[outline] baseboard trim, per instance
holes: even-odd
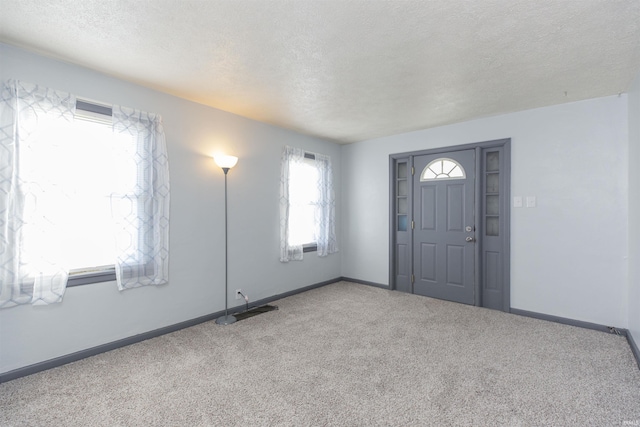
[[[616,333],[627,336],[626,329],[617,328],[578,320],[529,311],[511,308],[510,313],[514,314],[553,322],[573,326],[610,333]]]
[[[133,344],[170,333],[206,322],[214,320],[224,314],[224,309],[217,312],[139,334],[62,356],[3,373],[0,373],[0,384],[9,381],[39,372],[57,367],[83,359]],[[281,299],[344,280],[340,277],[334,279],[318,283],[255,301],[251,303],[252,307],[260,306]],[[245,310],[245,306],[242,305],[228,309],[231,314],[238,313]]]
[[[627,329],[608,326],[582,321],[566,318],[550,315],[523,310],[511,308],[510,313],[527,317],[573,326],[609,333],[620,335],[626,338],[631,350],[639,369],[640,369],[640,351],[631,334]]]
[[[0,374],[0,384],[6,382],[93,356],[170,333],[206,322],[214,320],[224,314],[224,310],[210,314],[118,340],[48,360]],[[512,308],[509,312],[513,314],[609,333],[617,333],[626,337],[640,370],[640,350],[630,333],[625,329],[610,327],[598,324],[550,315]],[[324,286],[342,281],[346,281],[384,289],[390,289],[387,285],[342,276],[337,278],[321,282],[252,302],[251,306],[255,307]],[[246,308],[242,305],[228,309],[232,314],[242,312]]]
[[[48,360],[0,374],[0,383],[2,383],[39,372],[57,367],[83,359],[139,342],[173,332],[208,321],[213,320],[222,315],[224,311],[218,312],[164,327],[90,348]]]
[[[627,331],[626,336],[627,339],[632,351],[639,369],[640,369],[640,350],[634,339],[632,335],[629,331]]]
[[[331,284],[339,282],[343,280],[341,277],[321,282],[301,288],[279,294],[256,301],[251,304],[253,306],[258,306],[267,304],[277,300],[305,292],[314,289],[319,288]],[[244,311],[244,306],[237,306],[234,312]]]
[[[390,289],[388,285],[357,279],[346,277],[341,277],[340,280],[342,281],[346,281],[361,284],[375,287],[385,289]]]

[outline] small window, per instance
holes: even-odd
[[[429,163],[424,169],[420,177],[420,181],[426,181],[446,179],[464,179],[466,176],[464,169],[461,165],[454,160],[447,158],[439,158]]]
[[[333,191],[332,166],[330,157],[322,154],[305,153],[302,149],[286,146],[282,152],[280,198],[280,261],[285,262],[303,259],[303,252],[314,250],[320,258],[338,251],[335,233],[335,199]]]

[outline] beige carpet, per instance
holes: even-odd
[[[260,315],[226,327],[210,322],[0,385],[0,426],[430,426],[607,426],[640,425],[640,372],[624,337],[345,282],[341,282],[277,301],[281,310]]]

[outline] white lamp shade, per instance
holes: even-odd
[[[214,156],[214,160],[219,167],[224,169],[226,168],[230,169],[236,165],[238,161],[238,157],[226,155],[220,155],[218,156]]]

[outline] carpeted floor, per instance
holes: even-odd
[[[225,327],[210,322],[0,385],[0,426],[429,426],[609,426],[640,425],[640,373],[625,337],[345,282],[340,282],[275,302],[281,308]]]

